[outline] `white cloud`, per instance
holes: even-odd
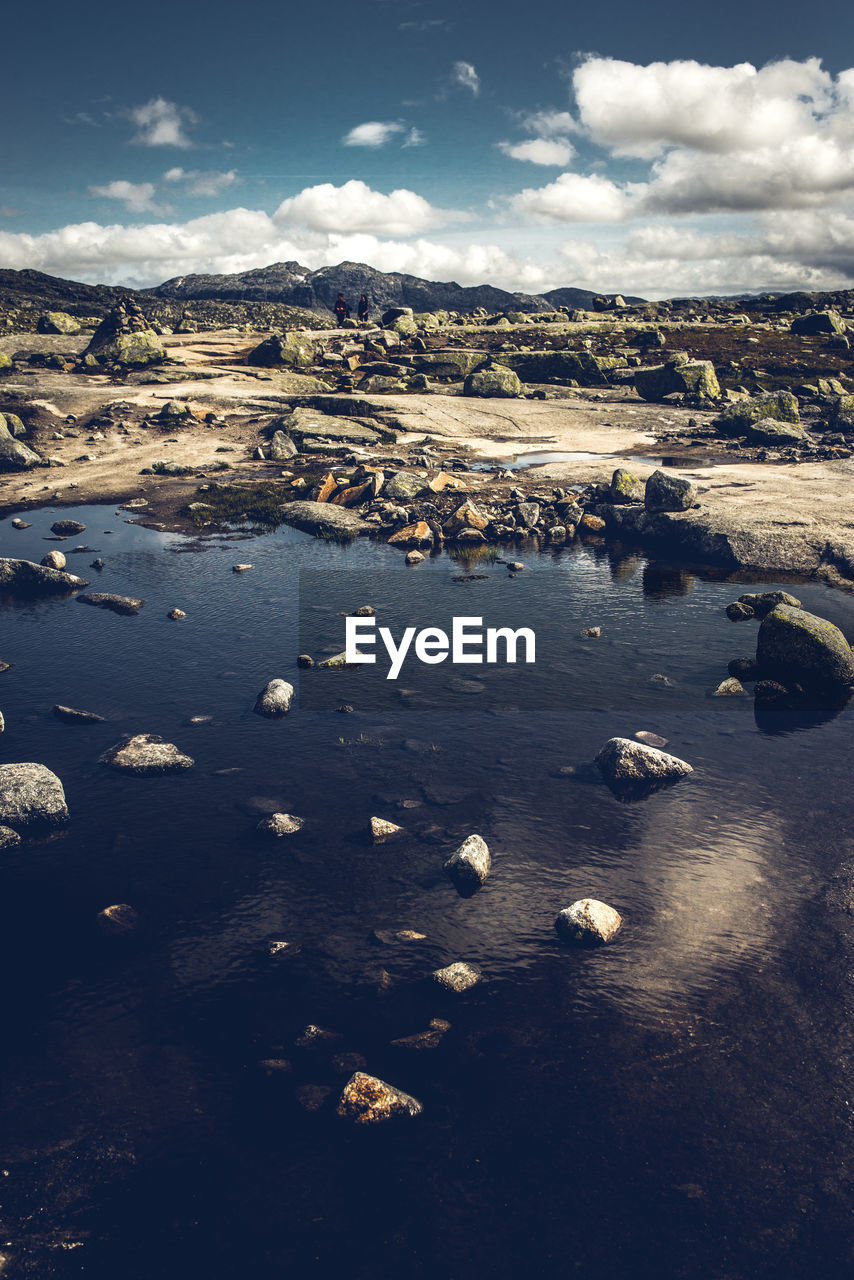
[[[339,187],[326,183],[309,188],[283,201],[274,215],[275,222],[282,226],[299,226],[326,232],[374,232],[395,236],[410,236],[447,221],[464,219],[466,215],[436,209],[417,193],[404,189],[395,190],[387,195],[375,191],[359,180],[350,180]]]
[[[234,185],[238,180],[236,169],[225,172],[192,170],[186,171],[180,167],[174,167],[163,173],[163,181],[172,184],[183,181],[187,195],[213,197]]]
[[[343,144],[347,146],[376,148],[385,145],[390,139],[404,130],[404,126],[398,122],[384,122],[370,121],[357,126],[350,130],[342,139]]]
[[[536,164],[550,166],[566,166],[575,154],[575,149],[566,138],[557,136],[552,138],[535,138],[520,143],[498,142],[498,149],[511,158]]]
[[[424,145],[426,141],[425,135],[420,130],[415,127],[411,127],[403,144],[404,149]]]
[[[89,191],[94,196],[122,202],[130,213],[158,213],[162,211],[155,201],[156,186],[152,183],[135,183],[124,180],[113,180],[107,184],[90,186]]]
[[[137,127],[138,131],[132,140],[135,143],[147,146],[168,146],[184,149],[191,148],[194,144],[185,132],[186,126],[197,123],[198,117],[190,108],[177,105],[157,96],[141,106],[130,109],[128,115]]]
[[[706,152],[723,153],[776,146],[814,132],[818,117],[835,107],[834,82],[815,57],[802,62],[785,59],[758,69],[746,62],[732,67],[710,66],[693,61],[658,62],[644,66],[609,58],[590,57],[575,69],[572,80],[581,122],[594,141],[611,149],[615,155],[651,158],[669,146],[683,146]]]
[[[471,63],[464,61],[456,61],[452,69],[452,77],[455,84],[470,91],[474,96],[478,96],[480,91],[480,82],[478,74],[475,68]]]
[[[601,175],[583,175],[572,173],[563,173],[547,186],[537,189],[525,189],[511,199],[511,208],[517,213],[550,221],[587,222],[619,222],[631,215],[630,197],[626,190]]]

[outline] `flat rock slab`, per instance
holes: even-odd
[[[138,613],[145,603],[143,599],[118,595],[110,593],[85,593],[77,597],[78,602],[107,609],[121,615],[134,615]]]
[[[0,558],[0,590],[4,589],[20,593],[60,592],[78,589],[89,585],[88,581],[75,575],[25,560],[10,558]]]
[[[358,514],[345,508],[322,503],[298,500],[281,505],[280,512],[283,522],[318,536],[327,536],[353,537],[369,533],[372,527],[365,522]]]
[[[423,1107],[419,1101],[410,1095],[378,1078],[357,1070],[347,1083],[340,1097],[337,1110],[338,1115],[360,1125],[381,1123],[395,1118],[414,1117],[422,1113]]]
[[[315,410],[296,408],[291,415],[281,420],[281,427],[299,446],[306,438],[319,437],[335,442],[374,446],[381,443],[381,435],[378,430],[352,419],[324,414]]]
[[[59,778],[44,765],[36,763],[15,763],[0,766],[0,824],[11,827],[16,831],[32,826],[56,826],[68,820],[69,814],[62,784]]]
[[[111,748],[100,757],[100,761],[116,769],[132,773],[138,776],[147,776],[184,771],[194,765],[193,759],[179,751],[175,745],[166,742],[157,735],[142,734],[127,737]]]

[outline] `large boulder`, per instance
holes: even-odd
[[[790,331],[794,334],[805,336],[832,334],[845,334],[846,327],[839,314],[834,309],[821,312],[815,312],[795,317],[791,322]]]
[[[88,585],[87,580],[72,574],[28,561],[14,558],[0,558],[0,590],[7,590],[20,593],[57,592],[79,589]]]
[[[17,438],[21,438],[27,434],[27,428],[19,416],[6,409],[3,414],[0,414],[0,438],[5,438],[9,436]],[[853,401],[854,397],[846,397]]]
[[[763,418],[754,422],[746,423],[745,432],[750,443],[784,446],[795,444],[803,444],[807,438],[804,428],[798,424],[785,422],[772,418]]]
[[[310,447],[310,443],[320,438],[344,445],[360,444],[370,447],[378,445],[383,440],[379,430],[354,419],[325,414],[319,411],[299,407],[274,423],[275,429],[284,431],[302,450]]]
[[[384,489],[384,496],[391,501],[409,501],[415,499],[429,488],[426,479],[416,473],[403,470],[399,470],[386,483]]]
[[[110,310],[96,330],[83,354],[85,365],[85,357],[92,356],[100,365],[117,366],[133,369],[163,362],[166,358],[166,352],[156,333],[152,330],[137,304],[131,300],[126,300]]]
[[[773,419],[778,421],[796,424],[800,422],[798,399],[790,392],[785,390],[767,392],[751,398],[738,400],[726,405],[713,423],[723,435],[737,435],[746,434],[747,427],[764,419]]]
[[[474,834],[468,837],[443,864],[443,870],[453,882],[460,895],[465,897],[470,896],[484,884],[491,870],[491,856],[488,848],[481,836]]]
[[[757,642],[757,660],[764,674],[780,680],[803,685],[842,689],[854,686],[854,652],[842,632],[829,621],[806,611],[786,604],[779,604],[765,617],[760,625]]]
[[[583,386],[596,386],[607,385],[613,370],[625,367],[626,361],[624,357],[606,357],[594,355],[588,352],[547,351],[535,352],[502,353],[502,363],[517,373],[522,382],[566,384],[573,382]]]
[[[22,442],[14,438],[4,426],[4,433],[0,433],[0,472],[19,472],[45,465],[41,456]]]
[[[689,360],[683,356],[675,356],[662,365],[637,370],[634,377],[634,385],[641,398],[649,402],[663,401],[666,396],[675,393],[706,399],[717,399],[720,395],[720,388],[713,365],[710,361]]]
[[[289,331],[284,333],[274,333],[252,350],[247,358],[247,364],[258,367],[284,367],[297,370],[310,368],[317,362],[318,354],[316,345],[306,334]]]
[[[697,491],[690,481],[669,474],[661,470],[655,470],[646,481],[644,499],[646,511],[651,514],[689,510],[697,500]]]
[[[0,824],[11,827],[16,831],[31,827],[58,825],[68,820],[69,814],[61,780],[45,766],[37,763],[15,763],[0,765]]]
[[[444,535],[449,538],[455,537],[464,529],[485,530],[489,524],[489,518],[472,499],[466,499],[448,518],[442,527]]]
[[[679,758],[634,740],[616,737],[608,740],[597,754],[595,762],[607,783],[616,789],[675,781],[693,772],[693,767]]]
[[[265,687],[258,695],[253,709],[255,713],[270,718],[276,718],[285,715],[290,709],[294,695],[294,687],[281,678],[276,678],[269,681]]]
[[[338,1102],[337,1115],[360,1125],[375,1124],[402,1117],[415,1117],[423,1112],[423,1106],[417,1099],[376,1077],[358,1070],[349,1079]]]
[[[645,481],[625,468],[618,468],[613,472],[609,489],[609,497],[611,502],[617,504],[629,504],[645,501]]]
[[[298,454],[297,446],[291,438],[281,430],[276,430],[271,439],[269,447],[269,458],[274,461],[281,462],[287,461],[294,457]]]
[[[477,370],[466,377],[463,390],[464,395],[483,398],[515,398],[521,395],[522,387],[519,377],[513,370],[499,365],[495,365],[491,368]]]
[[[140,776],[156,775],[183,771],[193,766],[193,759],[179,751],[175,745],[166,742],[157,735],[141,734],[126,737],[102,755],[100,761],[116,769]]]
[[[416,371],[443,381],[462,381],[470,374],[487,363],[489,357],[486,352],[461,349],[424,353],[418,356],[415,361]]]
[[[37,331],[42,334],[53,334],[74,335],[80,333],[81,327],[78,321],[68,314],[60,311],[47,311],[40,315],[37,324]]]
[[[603,902],[594,899],[586,898],[577,901],[560,912],[556,918],[554,926],[559,938],[564,942],[585,945],[599,945],[611,941],[621,929],[622,918],[616,910]]]

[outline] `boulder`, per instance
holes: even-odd
[[[9,435],[0,435],[0,473],[25,471],[45,464],[41,456],[22,442]]]
[[[292,439],[281,430],[276,430],[272,436],[269,447],[269,458],[274,461],[281,462],[289,460],[298,454],[297,446]]]
[[[544,352],[502,352],[502,363],[516,372],[523,383],[553,383],[563,385],[574,383],[584,386],[600,386],[607,385],[614,370],[626,366],[626,358],[596,356],[588,352],[548,351]]]
[[[253,708],[254,713],[270,718],[281,717],[290,710],[294,695],[294,687],[283,679],[273,678],[259,694]]]
[[[138,614],[145,602],[143,599],[123,596],[111,593],[94,592],[81,594],[77,597],[77,601],[91,606],[104,608],[121,615],[129,616]]]
[[[294,815],[276,812],[267,817],[260,820],[256,828],[259,833],[277,838],[298,832],[304,825],[304,820]]]
[[[23,593],[41,593],[68,591],[87,586],[87,581],[75,575],[23,560],[11,558],[0,558],[0,589]]]
[[[554,928],[562,942],[586,945],[600,945],[611,941],[621,929],[622,918],[616,910],[608,905],[595,899],[586,898],[577,901],[560,912],[555,921]]]
[[[845,334],[846,327],[840,315],[835,310],[828,310],[821,312],[815,312],[795,317],[791,322],[790,331],[794,334],[805,336],[832,334]]]
[[[102,365],[115,365],[130,368],[143,368],[151,364],[162,363],[166,358],[166,352],[157,335],[149,326],[139,306],[133,300],[127,299],[108,312],[96,330],[84,352],[81,363],[85,368],[87,355],[93,357]]]
[[[184,401],[174,399],[165,402],[154,419],[158,426],[171,430],[191,425],[195,421],[195,417],[189,405]]]
[[[371,447],[382,443],[382,435],[378,429],[358,420],[323,413],[315,410],[298,407],[275,423],[276,428],[285,432],[301,450],[306,451],[312,442],[322,439],[338,444],[347,445],[357,444]]]
[[[757,638],[757,660],[763,673],[784,683],[793,681],[806,686],[833,689],[854,687],[854,653],[842,632],[829,621],[806,611],[786,604],[778,604],[762,621]]]
[[[37,332],[44,334],[55,334],[74,335],[81,333],[81,326],[75,318],[66,313],[59,311],[48,311],[40,314],[37,324]]]
[[[374,844],[383,843],[387,840],[404,832],[402,827],[389,821],[373,816],[370,820],[369,827],[371,836]]]
[[[67,563],[66,558],[64,554],[58,551],[51,551],[44,556],[40,563],[42,566],[58,570],[65,570]]]
[[[425,478],[415,473],[404,470],[399,470],[385,484],[384,497],[391,501],[411,501],[426,491],[429,487]]]
[[[608,740],[600,750],[595,761],[606,781],[613,784],[675,780],[693,772],[693,768],[681,759],[639,742],[624,738],[615,737]]]
[[[462,993],[482,981],[482,974],[479,967],[460,961],[433,972],[432,977],[437,984],[447,990],[457,993]]]
[[[60,536],[69,536],[82,534],[86,529],[85,524],[74,520],[56,520],[51,527],[51,532]]]
[[[449,538],[453,538],[463,530],[468,528],[482,531],[486,529],[489,523],[489,518],[477,505],[472,499],[467,499],[448,518],[442,527],[444,535]]]
[[[745,691],[743,686],[738,678],[730,676],[719,684],[715,690],[713,696],[718,697],[739,697],[744,695]]]
[[[768,392],[752,398],[737,400],[727,405],[713,422],[722,435],[738,435],[745,434],[748,426],[761,420],[770,418],[781,422],[800,423],[798,400],[790,391],[783,390],[774,392]]]
[[[613,473],[609,488],[609,497],[611,502],[617,504],[624,504],[644,502],[645,494],[645,481],[624,468],[617,468]]]
[[[297,370],[310,368],[317,362],[318,354],[316,344],[304,334],[289,331],[285,333],[273,333],[250,352],[246,360],[249,365],[257,367],[284,367]]]
[[[0,417],[0,437],[11,436],[19,439],[27,434],[27,429],[23,421],[18,415],[6,410]],[[848,396],[844,397],[840,396],[840,400],[850,400],[853,404],[844,410],[850,413],[850,408],[854,406],[854,397]]]
[[[783,422],[773,418],[762,418],[755,422],[747,423],[745,427],[745,433],[750,443],[777,445],[803,444],[806,440],[806,434],[804,428],[798,424]]]
[[[129,937],[137,933],[140,927],[140,918],[138,912],[128,904],[114,904],[102,910],[96,917],[96,925],[105,936],[120,937]]]
[[[119,770],[129,772],[138,776],[149,776],[183,771],[195,765],[193,759],[179,751],[175,745],[166,742],[157,735],[142,734],[127,736],[100,757],[100,762]]]
[[[689,510],[697,500],[696,488],[687,480],[669,474],[661,470],[655,470],[645,483],[644,504],[647,512],[651,514],[662,512],[675,512]]]
[[[670,394],[679,393],[692,397],[707,399],[717,399],[721,393],[713,364],[709,361],[691,360],[677,356],[659,366],[638,369],[634,376],[634,385],[641,398],[649,402],[661,402]]]
[[[0,766],[0,824],[11,827],[16,831],[31,827],[55,826],[68,821],[69,813],[61,780],[45,766],[37,763],[13,763]]]
[[[415,362],[415,369],[419,372],[442,381],[463,381],[472,373],[486,364],[489,358],[486,352],[466,350],[450,350],[425,353],[418,356]]]
[[[522,394],[522,385],[516,372],[503,366],[495,365],[490,368],[477,370],[466,377],[463,390],[464,395],[482,398],[516,398]]]
[[[431,548],[434,541],[434,534],[429,525],[426,521],[417,521],[400,529],[389,538],[389,544],[403,548]]]
[[[739,597],[737,603],[750,609],[755,617],[762,619],[781,603],[797,609],[802,608],[801,601],[785,591],[774,591],[761,593],[746,593]]]
[[[491,868],[491,858],[488,847],[480,835],[474,834],[469,836],[443,864],[443,870],[453,882],[461,896],[469,896],[475,892],[485,883]]]
[[[417,1099],[376,1077],[357,1070],[347,1082],[338,1102],[337,1115],[359,1125],[376,1124],[403,1117],[415,1117],[422,1113],[424,1107]]]

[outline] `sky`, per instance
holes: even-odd
[[[4,18],[4,70],[0,82],[0,267],[32,268],[74,280],[145,286],[194,272],[230,274],[293,259],[312,269],[347,260],[433,279],[536,293],[567,286],[648,297],[854,287],[854,26],[848,1],[720,0],[714,5],[624,0],[576,5],[564,0],[329,0],[322,4],[241,0],[148,0],[132,5],[44,0],[10,8]]]

